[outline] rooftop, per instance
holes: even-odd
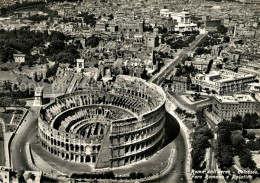
[[[235,94],[231,96],[218,96],[220,95],[215,96],[216,99],[223,103],[230,103],[239,104],[241,102],[256,102],[256,100],[249,94]]]

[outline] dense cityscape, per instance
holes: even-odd
[[[260,17],[260,0],[115,0],[0,0],[0,183],[106,182],[203,183],[218,183],[249,182],[256,183],[260,181]]]

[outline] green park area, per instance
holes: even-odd
[[[4,122],[5,124],[9,124],[11,120],[13,114],[11,113],[0,112],[0,117]]]

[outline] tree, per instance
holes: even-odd
[[[55,40],[51,42],[47,50],[47,55],[57,54],[59,52],[64,50],[65,46],[65,45],[64,41],[60,40]]]
[[[221,25],[217,27],[217,32],[219,32],[221,34],[226,34],[227,30],[227,28],[225,26]]]
[[[205,153],[205,149],[203,149],[196,147],[198,148],[193,148],[191,152],[192,164],[192,168],[196,170],[200,170],[201,168],[200,163],[201,165],[201,163],[204,159]]]
[[[84,18],[83,17],[84,22],[92,27],[94,27],[96,23],[95,15],[91,14],[90,15],[87,13],[83,13],[85,14],[82,14]]]
[[[205,48],[201,47],[199,47],[194,51],[199,55],[206,54],[208,52]]]
[[[143,173],[138,172],[136,175],[137,179],[140,179],[145,177]]]
[[[225,146],[225,144],[229,145],[230,144],[231,146],[231,137],[230,139],[231,134],[230,131],[229,131],[226,129],[221,129],[220,131],[219,129],[218,136],[218,141],[220,144],[224,144]]]
[[[34,72],[34,79],[37,83],[38,81],[37,72]]]
[[[167,33],[167,28],[163,27],[165,28],[160,28],[158,32],[158,33],[163,34],[163,33]]]
[[[223,69],[223,64],[218,64],[215,66],[219,69]]]
[[[201,125],[203,126],[199,126],[197,132],[202,134],[208,138],[208,139],[212,139],[213,138],[213,134],[211,129],[206,125]]]
[[[13,102],[13,99],[9,97],[5,96],[3,97],[1,97],[0,100],[0,106],[3,107],[3,108],[6,113],[6,107],[10,106]]]
[[[248,132],[246,136],[247,138],[251,140],[256,138],[255,134],[256,135],[254,132]]]
[[[36,177],[33,173],[29,173],[29,177],[28,175],[29,179],[32,179],[34,181]]]
[[[144,67],[143,73],[142,71],[141,78],[144,79],[148,79],[147,71]]]
[[[238,72],[238,68],[237,66],[235,69],[232,70],[237,73]]]
[[[86,46],[90,46],[92,48],[97,47],[99,44],[99,38],[94,36],[94,35],[86,39],[86,43],[85,44]]]
[[[252,139],[248,141],[246,145],[248,148],[249,149],[253,151],[260,150],[260,139],[259,138],[255,140]]]
[[[8,91],[11,92],[12,90],[12,85],[10,81],[4,81],[3,85],[3,89]]]
[[[242,130],[243,126],[241,123],[237,123],[231,122],[230,121],[228,129],[231,131],[238,130]]]
[[[67,38],[66,37],[62,32],[52,31],[50,35],[52,41],[57,41],[58,40],[63,41]]]
[[[114,18],[113,14],[111,14],[107,16],[111,19],[115,19]]]
[[[208,74],[210,71],[212,67],[213,61],[213,59],[211,59],[208,64],[207,69],[205,73]]]
[[[211,131],[207,125],[199,125],[192,134],[193,140],[191,145],[192,147],[191,158],[192,156],[192,168],[196,170],[201,170],[205,168],[202,164],[202,167],[201,165],[204,160],[206,149],[210,147],[211,145],[209,141],[209,139],[213,138],[213,135]],[[178,109],[177,107],[176,111]]]
[[[201,110],[197,110],[196,113],[196,115],[198,122],[202,121],[203,117],[203,111]]]
[[[132,179],[136,179],[137,177],[137,176],[136,172],[131,172],[129,175],[130,178]]]
[[[251,168],[249,169],[254,170],[256,167],[256,165],[252,158],[252,154],[251,153],[247,148],[245,148],[241,151],[240,152],[239,156],[240,160],[240,165],[244,168]]]
[[[105,178],[110,179],[114,179],[115,177],[114,173],[111,171],[107,172],[105,172],[104,175]]]
[[[177,67],[175,74],[176,77],[180,77],[182,74],[182,70],[178,68]]]
[[[57,62],[56,64],[47,70],[46,74],[46,78],[48,78],[56,75],[57,70],[59,66],[59,65]]]
[[[232,133],[231,138],[232,143],[234,148],[234,153],[238,155],[240,151],[241,151],[246,147],[245,142],[245,141],[242,135],[238,133]]]
[[[35,24],[35,22],[38,23],[42,21],[47,21],[48,20],[48,16],[46,16],[37,14],[35,15],[34,15],[28,18],[30,20],[34,22]]]
[[[242,116],[238,114],[238,115],[232,117],[231,120],[232,122],[237,123],[242,123]]]
[[[153,30],[152,26],[146,27],[145,25],[144,28],[144,32],[153,32]]]
[[[225,43],[231,42],[230,41],[230,37],[228,36],[224,36],[223,41]]]
[[[233,160],[232,146],[225,146],[223,145],[219,147],[219,143],[218,146],[218,150],[216,154],[216,155],[218,162],[219,165],[221,169],[225,169],[230,167],[232,166],[234,161]]]
[[[253,128],[259,125],[258,123],[259,117],[256,113],[254,114],[246,113],[244,116],[242,123],[243,123],[243,128]]]

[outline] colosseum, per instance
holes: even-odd
[[[50,153],[67,161],[71,161],[81,163],[85,163],[95,168],[109,168],[122,166],[142,160],[152,155],[160,149],[164,141],[165,107],[166,96],[163,90],[158,86],[152,83],[148,83],[140,78],[119,75],[114,82],[110,82],[105,84],[97,82],[83,90],[57,97],[53,102],[43,107],[40,112],[38,127],[42,146]]]

